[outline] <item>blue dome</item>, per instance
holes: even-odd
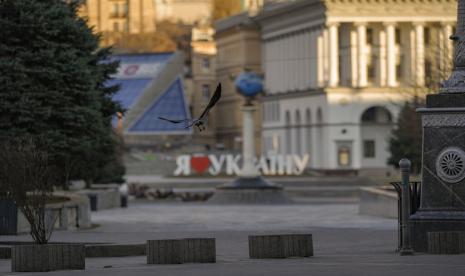
[[[236,87],[240,93],[244,96],[249,97],[253,97],[262,92],[263,90],[263,84],[262,79],[258,74],[251,72],[245,72],[243,73],[242,73],[236,78],[235,83]]]

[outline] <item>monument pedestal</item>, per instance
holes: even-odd
[[[260,176],[254,177],[240,177],[229,183],[217,187],[214,195],[209,199],[208,203],[223,204],[284,204],[293,202],[285,195],[282,187],[272,183]]]
[[[213,196],[209,199],[208,203],[223,204],[282,204],[292,202],[284,193],[282,187],[274,184],[261,177],[257,168],[254,163],[255,155],[255,132],[254,113],[257,109],[251,104],[247,104],[242,109],[244,117],[243,128],[243,164],[242,171],[238,178],[232,182],[217,187]]]
[[[410,220],[413,249],[418,252],[426,252],[428,248],[427,241],[427,232],[444,231],[465,231],[465,94],[461,93],[452,94],[443,93],[435,95],[427,95],[427,107],[418,109],[422,116],[423,140],[422,175],[421,200],[419,211],[410,216]]]

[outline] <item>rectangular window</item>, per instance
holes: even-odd
[[[398,28],[396,28],[395,31],[395,43],[397,44],[401,44],[401,30]]]
[[[428,28],[424,28],[424,43],[425,45],[429,45],[430,43],[430,29]]]
[[[119,23],[118,22],[114,22],[113,25],[113,31],[118,32],[119,30]]]
[[[367,74],[368,80],[371,84],[372,83],[375,81],[376,75],[377,58],[376,55],[372,55],[371,57],[371,61],[367,68]]]
[[[204,100],[208,101],[210,98],[210,86],[206,84],[205,83],[202,87],[202,96]]]
[[[432,74],[432,64],[430,60],[428,59],[426,59],[425,62],[425,68],[424,66],[425,74],[424,72],[426,86],[430,87],[431,86],[435,83],[434,82]]]
[[[403,71],[402,64],[402,57],[401,55],[400,62],[400,63],[396,65],[396,78],[399,80],[403,79],[402,78],[402,72],[403,74],[402,69]]]
[[[210,67],[210,61],[208,57],[204,57],[202,60],[202,68],[205,69],[209,69]]]
[[[119,12],[119,4],[115,3],[113,5],[112,15],[114,16],[118,16]]]
[[[374,158],[375,156],[375,141],[373,140],[364,140],[363,143],[363,156],[366,158]]]
[[[368,28],[366,34],[366,42],[368,45],[372,45],[373,43],[373,30],[372,28]]]

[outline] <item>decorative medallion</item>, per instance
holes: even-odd
[[[455,147],[450,147],[443,150],[438,156],[436,160],[436,171],[438,176],[444,181],[448,183],[457,183],[465,178],[465,152],[459,148]]]

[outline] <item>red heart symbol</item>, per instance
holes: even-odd
[[[204,156],[200,157],[192,157],[190,163],[191,163],[191,167],[199,174],[201,174],[207,170],[210,166],[210,161],[208,157],[207,156]]]

